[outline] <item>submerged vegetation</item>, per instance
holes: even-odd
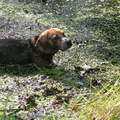
[[[73,42],[73,46],[68,50],[64,52],[59,51],[54,58],[54,62],[59,66],[50,68],[40,67],[33,64],[23,66],[17,65],[12,65],[0,66],[0,86],[1,84],[0,93],[0,119],[3,120],[7,119],[18,120],[38,119],[43,120],[43,119],[60,120],[73,120],[71,119],[80,120],[120,120],[120,1],[118,0],[70,0],[49,0],[45,2],[43,7],[41,1],[37,0],[32,1],[28,0],[2,0],[0,3],[0,38],[8,38],[25,39],[34,37],[34,35],[40,35],[43,31],[52,27],[57,27],[65,31],[66,35],[70,37]]]

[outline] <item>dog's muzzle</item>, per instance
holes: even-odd
[[[61,50],[64,51],[71,47],[72,45],[72,41],[69,39],[64,37],[63,39],[62,37],[61,46],[62,47]]]

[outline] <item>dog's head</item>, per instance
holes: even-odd
[[[72,46],[72,43],[70,39],[66,37],[65,38],[64,32],[57,28],[53,28],[48,30],[47,30],[41,34],[38,38],[36,42],[36,46],[40,49],[39,50],[46,54],[52,53],[54,54],[59,50],[60,50],[64,51]]]

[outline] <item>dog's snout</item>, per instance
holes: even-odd
[[[63,39],[62,37],[61,45],[61,49],[60,50],[64,51],[71,47],[72,45],[72,41],[68,38],[64,37]]]
[[[68,40],[66,41],[67,45],[72,46],[72,41],[70,40]]]

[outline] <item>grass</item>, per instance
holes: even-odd
[[[120,98],[119,93],[120,95],[120,90],[118,82],[119,78],[118,80],[116,80],[115,84],[111,86],[104,86],[106,85],[102,86],[105,87],[94,94],[93,93],[90,101],[88,100],[80,104],[79,104],[82,109],[81,113],[80,114],[79,118],[87,120],[90,119],[94,119],[111,120],[117,120],[117,119],[119,120],[120,118],[119,119],[120,113]],[[104,88],[108,88],[109,87],[108,91],[107,92],[103,94]]]
[[[4,109],[3,112],[0,112],[1,114],[1,119],[0,120],[8,120],[13,119],[11,120],[16,120],[15,117],[15,115],[13,111],[12,113],[9,117],[8,115],[7,117],[6,110],[8,103],[8,101],[9,93],[8,93],[5,103]]]

